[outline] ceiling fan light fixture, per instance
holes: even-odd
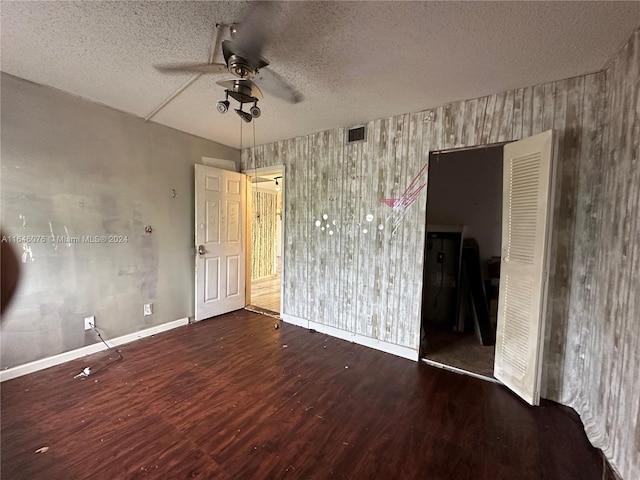
[[[223,114],[227,112],[229,108],[230,104],[231,103],[227,100],[223,100],[225,101],[219,101],[217,104],[217,109],[219,113]]]
[[[261,56],[267,35],[267,22],[263,21],[271,7],[269,2],[255,2],[252,5],[242,24],[236,23],[215,23],[216,28],[228,27],[231,39],[223,40],[221,46],[224,63],[213,63],[214,51],[222,34],[219,29],[211,46],[208,63],[185,63],[155,67],[162,72],[184,72],[201,74],[216,74],[228,72],[235,76],[235,79],[215,82],[224,88],[225,100],[217,103],[216,107],[219,113],[224,114],[230,109],[229,96],[241,104],[235,111],[247,124],[262,115],[257,103],[263,96],[261,89],[252,79],[266,86],[272,95],[291,103],[298,103],[302,99],[301,95],[278,74],[268,69],[269,61]],[[160,108],[164,106],[198,77],[194,76],[191,80],[177,91]],[[247,112],[242,110],[244,103],[252,103]],[[151,114],[156,115],[157,110]]]
[[[235,109],[235,111],[245,122],[249,123],[251,122],[253,117],[252,116],[251,114],[240,109]]]

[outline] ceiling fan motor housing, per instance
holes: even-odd
[[[226,91],[227,94],[242,104],[247,103],[255,103],[259,100],[254,96],[252,94],[252,89],[250,85],[246,82],[237,79],[234,83],[233,88]]]
[[[231,73],[241,78],[245,79],[249,79],[254,77],[256,73],[256,70],[250,66],[246,60],[242,57],[238,55],[232,55],[228,60],[228,68]]]

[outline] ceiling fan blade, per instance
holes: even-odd
[[[204,63],[181,63],[179,64],[160,65],[154,66],[157,70],[164,73],[173,72],[200,73],[221,73],[228,72],[226,65],[217,63],[212,64]]]
[[[264,91],[275,97],[279,98],[293,104],[299,103],[304,99],[300,92],[283,79],[280,75],[268,68],[262,68],[253,79],[256,84]]]
[[[267,27],[275,20],[272,18],[273,8],[272,2],[261,2],[251,2],[248,12],[238,26],[238,30],[233,39],[236,48],[236,52],[240,52],[246,59],[260,58],[267,36]]]

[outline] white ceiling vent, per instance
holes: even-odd
[[[365,141],[366,137],[366,129],[365,125],[353,127],[348,130],[347,143],[348,144],[352,143]]]

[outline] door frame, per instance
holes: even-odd
[[[280,317],[283,313],[284,299],[284,283],[286,264],[286,260],[284,254],[286,223],[286,212],[285,208],[286,200],[286,168],[284,164],[266,167],[244,169],[240,172],[247,176],[246,200],[246,220],[245,218],[247,236],[246,239],[246,262],[245,267],[246,271],[245,294],[245,301],[246,305],[251,305],[252,265],[252,234],[251,225],[252,211],[253,177],[277,172],[282,174],[283,186],[281,193],[282,197],[281,246],[280,256],[281,262],[280,305]]]
[[[499,380],[493,377],[490,377],[457,367],[423,357],[421,341],[418,346],[420,360],[430,365],[460,374],[464,374],[472,377],[491,382],[502,384]],[[500,147],[502,148],[516,139],[511,141],[499,142],[488,144],[483,144],[453,148],[436,150],[429,150],[428,155],[429,162],[437,156],[446,154],[477,150],[483,150]],[[425,222],[424,251],[426,251],[427,245],[427,237],[429,220],[428,215],[428,211],[429,205],[426,203],[425,212]],[[420,318],[420,328],[422,333],[422,305],[423,297],[421,297],[420,309],[421,313]],[[424,294],[424,280],[426,273],[426,264],[423,267],[423,296]],[[427,195],[424,201],[428,202],[428,183],[427,186]],[[460,292],[458,292],[458,303],[460,300]],[[429,164],[429,171],[432,164]],[[428,181],[431,181],[429,174]]]

